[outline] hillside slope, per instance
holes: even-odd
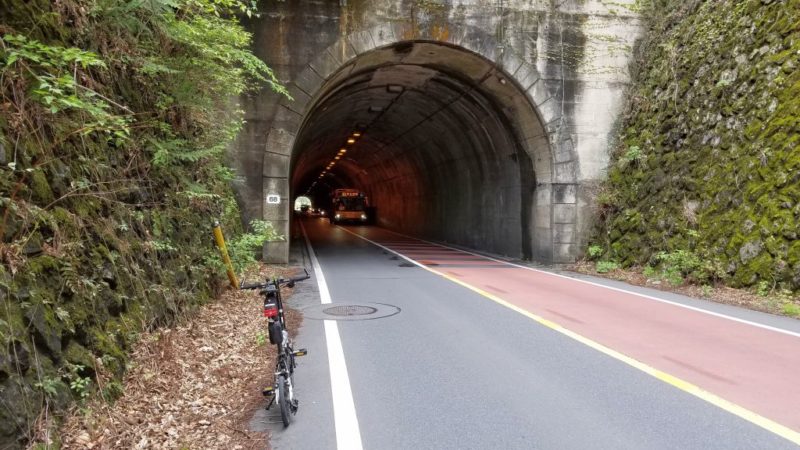
[[[606,185],[600,196],[600,225],[595,238],[595,251],[626,266],[650,264],[702,282],[721,280],[737,288],[758,285],[761,289],[796,290],[800,288],[800,79],[800,0],[723,0],[711,2],[674,0],[659,0],[646,9],[650,28],[639,48],[633,88]]]
[[[43,412],[56,412],[96,391],[110,400],[120,393],[119,379],[126,368],[127,352],[141,330],[168,323],[188,309],[211,298],[222,284],[211,233],[212,220],[221,219],[228,233],[241,229],[238,210],[229,185],[232,175],[222,162],[222,153],[241,127],[241,115],[230,101],[256,81],[266,81],[279,89],[269,69],[248,52],[249,37],[232,17],[246,10],[239,1],[187,0],[124,1],[120,0],[9,0],[0,5],[0,257],[0,448],[23,447],[31,425]]]

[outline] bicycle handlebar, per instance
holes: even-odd
[[[282,285],[286,285],[293,284],[299,281],[303,281],[310,278],[310,276],[304,268],[305,273],[303,276],[295,277],[286,279],[282,278],[271,280],[267,279],[265,283],[261,283],[245,284],[243,280],[240,285],[240,289],[243,290],[259,289],[263,289],[271,285],[277,287]]]

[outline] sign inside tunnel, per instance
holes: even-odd
[[[276,194],[268,194],[266,198],[267,205],[268,204],[280,204],[280,196]]]

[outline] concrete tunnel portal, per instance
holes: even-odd
[[[328,76],[313,93],[294,86],[291,94],[305,104],[303,119],[293,139],[289,168],[289,198],[307,195],[323,205],[333,188],[352,187],[365,191],[377,209],[376,219],[379,226],[419,237],[448,242],[483,251],[526,259],[551,260],[550,231],[535,215],[545,211],[549,220],[548,198],[537,194],[537,184],[549,185],[551,152],[544,124],[518,76],[520,67],[501,67],[482,56],[457,46],[430,41],[401,41],[356,55]],[[352,144],[347,141],[354,133],[359,135]]]

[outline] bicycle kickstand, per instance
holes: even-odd
[[[274,387],[270,386],[263,389],[262,393],[265,397],[269,397],[270,399],[269,403],[266,405],[265,410],[269,410],[270,408],[274,403],[275,402]]]

